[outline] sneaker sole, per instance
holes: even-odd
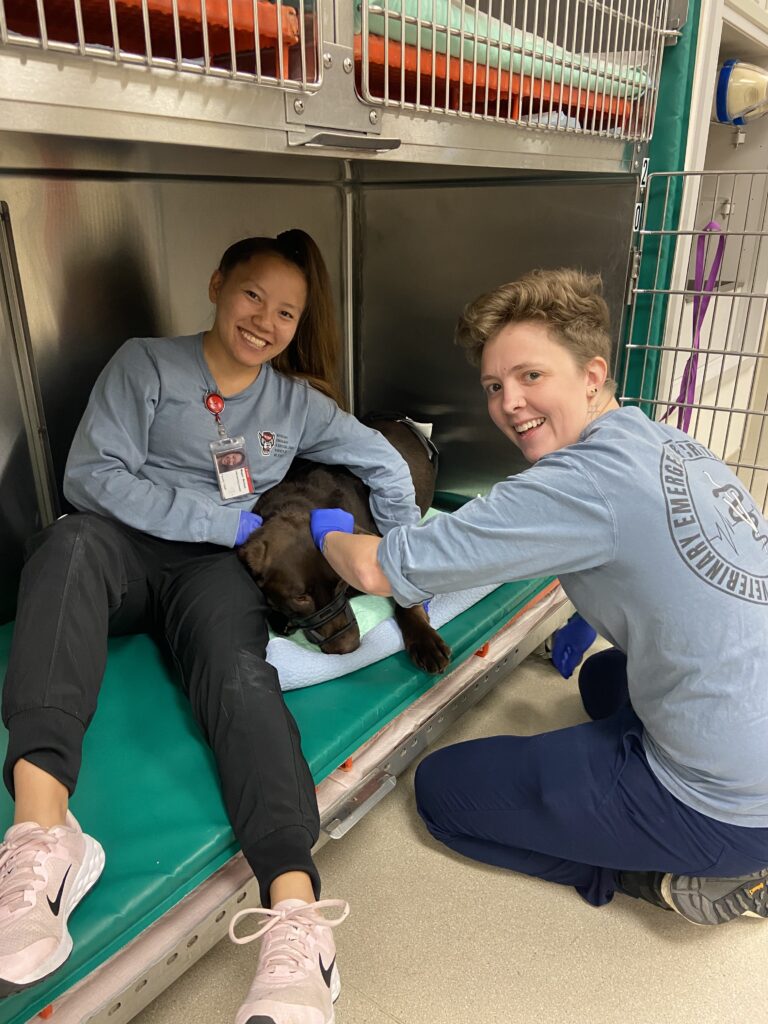
[[[714,902],[702,899],[699,879],[692,877],[687,880],[687,889],[673,892],[672,887],[673,874],[666,874],[661,883],[661,892],[664,899],[675,912],[690,923],[701,926],[714,926],[726,923],[739,917],[750,917],[765,920],[766,916],[752,910],[746,905],[740,890],[723,896]],[[768,868],[754,876],[763,880],[768,878]]]
[[[0,978],[0,997],[8,996],[37,984],[52,974],[68,959],[73,947],[73,942],[67,927],[68,918],[99,878],[105,865],[105,854],[100,844],[90,836],[84,835],[85,854],[63,910],[63,933],[61,941],[49,958],[31,975],[27,975],[17,981],[11,981]]]

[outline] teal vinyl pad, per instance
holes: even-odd
[[[187,703],[154,642],[146,634],[110,639],[108,663],[96,716],[85,737],[82,774],[71,807],[85,831],[97,837],[107,852],[104,874],[69,921],[75,949],[66,964],[47,981],[0,1002],[0,1024],[23,1024],[113,955],[222,866],[238,849],[223,807],[213,757],[199,732]],[[438,678],[419,671],[402,651],[377,663],[335,680],[286,694],[286,700],[301,730],[303,750],[317,783],[321,781],[375,733],[434,685]],[[552,577],[503,585],[443,627],[441,634],[454,651],[449,671],[463,662],[550,583]],[[13,625],[0,626],[0,672],[5,676]],[[4,789],[0,797],[3,832],[12,821],[12,801]],[[1,729],[0,750],[4,755],[8,735]]]

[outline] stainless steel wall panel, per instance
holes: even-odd
[[[452,342],[456,320],[464,305],[480,294],[535,267],[575,266],[602,273],[616,338],[618,334],[625,287],[635,189],[632,180],[593,181],[568,183],[519,184],[429,187],[369,188],[361,194],[359,326],[357,340],[357,398],[359,410],[398,409],[435,424],[434,438],[441,451],[440,488],[466,494],[486,491],[495,481],[525,466],[516,449],[490,424],[476,371]]]
[[[9,310],[7,305],[4,284],[0,273],[0,567],[0,624],[13,618],[20,570],[22,565],[24,541],[41,526],[32,465],[14,367],[15,360]]]
[[[69,444],[95,378],[122,340],[132,335],[160,333],[164,326],[157,294],[165,282],[154,275],[160,236],[155,196],[150,189],[137,192],[134,184],[120,181],[104,182],[59,177],[0,180],[0,189],[9,207],[15,234],[20,280],[28,315],[30,341],[38,375],[56,479],[59,488]]]
[[[321,185],[195,181],[184,181],[160,182],[155,189],[162,227],[159,260],[164,269],[164,300],[170,324],[187,324],[185,330],[195,331],[208,328],[212,321],[212,307],[208,299],[208,282],[224,250],[236,239],[252,235],[273,235],[292,227],[301,227],[313,236],[326,260],[333,285],[337,309],[341,314],[342,274],[341,239],[343,197],[335,188]]]

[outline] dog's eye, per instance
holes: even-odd
[[[290,603],[292,607],[298,610],[302,610],[306,609],[312,605],[312,598],[307,594],[301,594],[291,598]]]

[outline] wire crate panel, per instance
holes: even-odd
[[[45,50],[71,52],[86,57],[172,68],[177,70],[257,81],[263,84],[306,86],[318,83],[319,24],[314,0],[167,0],[0,0],[0,45],[32,46]]]
[[[768,172],[714,172],[651,174],[644,218],[639,234],[639,275],[632,291],[619,396],[622,403],[638,403],[653,417],[681,427],[732,466],[760,506],[768,508]]]
[[[355,0],[355,55],[358,89],[365,101],[403,108],[518,124],[533,128],[562,130],[634,140],[647,140],[651,136],[656,104],[667,13],[667,0],[511,0]]]

